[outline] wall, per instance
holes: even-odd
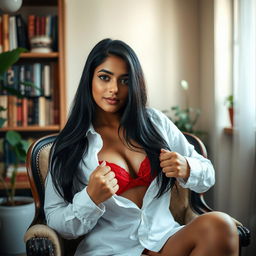
[[[190,104],[193,106],[199,106],[199,22],[198,17],[199,11],[198,4],[198,0],[132,0],[128,1],[124,0],[66,0],[66,57],[67,101],[69,107],[78,84],[85,60],[89,52],[94,45],[103,38],[110,37],[114,39],[121,39],[128,43],[137,53],[143,67],[148,87],[149,105],[157,108],[161,110],[166,109],[176,104],[182,104],[184,101],[184,96],[182,91],[179,86],[180,80],[185,79],[191,84],[190,97]]]
[[[206,140],[208,155],[210,159],[214,162],[214,153],[212,150],[212,146],[214,143],[214,124],[215,120],[214,115],[214,111],[215,106],[214,99],[214,2],[211,0],[200,0],[200,4],[199,27],[200,31],[199,36],[199,45],[200,49],[199,64],[199,86],[199,97],[200,105],[202,112],[199,121],[199,126],[202,131],[207,131],[207,136]],[[209,205],[214,208],[213,204],[214,198],[214,188],[206,193],[206,200]]]

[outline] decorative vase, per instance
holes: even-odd
[[[52,39],[50,37],[46,36],[35,36],[30,39],[31,51],[31,52],[40,53],[48,53],[52,52],[51,46],[52,42]]]
[[[26,249],[24,241],[24,235],[32,221],[35,213],[35,208],[33,198],[29,197],[19,197],[15,197],[15,201],[27,202],[26,204],[14,206],[6,206],[0,205],[0,255],[15,255],[25,253]],[[4,198],[0,198],[0,203],[2,203],[6,200]]]
[[[13,13],[19,10],[22,4],[22,0],[0,0],[0,4],[1,8],[4,12],[11,13]]]

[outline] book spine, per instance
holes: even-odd
[[[3,51],[8,51],[9,49],[9,15],[7,14],[3,14],[2,19],[3,17]]]
[[[8,111],[8,96],[6,95],[0,95],[0,106],[6,109],[7,110],[0,111],[0,117],[4,120],[5,120],[2,127],[7,127]]]
[[[17,103],[16,101],[17,107],[17,121],[16,125],[18,126],[22,126],[22,99],[20,98],[18,98],[16,99]]]
[[[17,42],[17,35],[16,20],[16,16],[10,16],[9,19],[9,50],[11,50],[16,49],[18,45]]]
[[[38,105],[39,111],[39,125],[41,126],[45,126],[46,124],[46,98],[42,96],[40,98],[39,96],[39,101]]]
[[[17,16],[16,14],[16,19],[17,35],[17,39],[18,47],[29,48],[28,40],[28,36],[26,24],[25,24],[24,20],[20,14],[18,14]]]
[[[22,101],[22,126],[24,127],[28,125],[28,100],[27,98],[23,98]]]

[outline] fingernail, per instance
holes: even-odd
[[[105,161],[101,161],[103,162],[99,165],[102,167],[103,167],[107,164],[106,163]]]

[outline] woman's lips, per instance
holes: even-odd
[[[113,105],[117,104],[119,101],[118,99],[114,98],[104,98],[107,102],[108,104]]]

